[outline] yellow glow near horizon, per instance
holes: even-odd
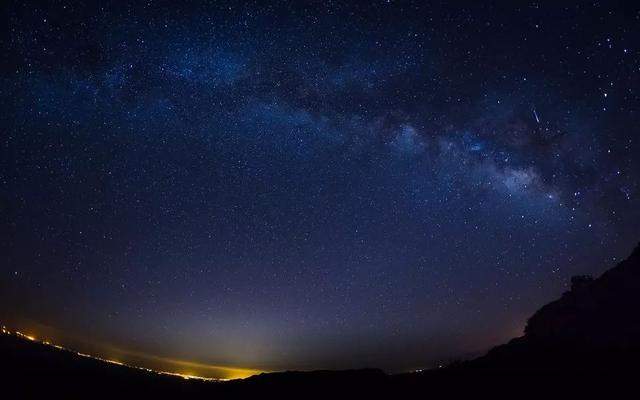
[[[220,379],[228,380],[235,379],[241,379],[264,372],[264,371],[253,369],[229,367],[225,366],[213,365],[187,361],[158,357],[153,357],[154,359],[183,367],[189,370],[190,372],[186,374],[180,374],[192,377],[197,377],[193,371],[202,371],[200,372],[209,371],[214,372],[218,375],[224,375]]]
[[[213,380],[225,381],[237,379],[242,379],[267,371],[245,368],[241,368],[207,364],[187,361],[151,355],[128,351],[118,351],[124,356],[128,355],[141,360],[153,361],[156,364],[162,364],[175,367],[176,372],[151,368],[127,363],[109,358],[105,358],[84,353],[70,349],[54,343],[48,339],[39,339],[33,334],[28,335],[19,331],[15,331],[16,336],[62,350],[71,352],[79,356],[93,359],[121,366],[143,370],[148,372],[179,377],[186,379]],[[11,335],[11,332],[3,326],[2,331],[3,334]]]
[[[31,341],[37,341],[37,339],[36,337],[32,335],[28,335],[23,333],[19,331],[15,331],[16,335],[20,336],[27,339]]]

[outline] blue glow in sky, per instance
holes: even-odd
[[[391,371],[432,365],[436,360],[479,352],[520,332],[529,313],[561,293],[572,275],[603,272],[638,243],[639,148],[638,144],[640,72],[638,10],[635,6],[603,3],[568,6],[461,3],[454,5],[383,1],[370,4],[228,3],[178,5],[164,2],[144,4],[11,4],[5,8],[9,25],[2,35],[3,60],[0,75],[3,132],[0,161],[1,242],[0,319],[19,325],[43,324],[70,335],[138,352],[202,363],[260,369],[381,367]]]

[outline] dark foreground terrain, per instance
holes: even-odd
[[[422,398],[464,397],[541,398],[637,398],[640,387],[640,245],[629,258],[594,280],[588,277],[575,277],[572,281],[572,288],[559,299],[544,306],[529,319],[524,336],[491,350],[485,356],[439,369],[410,374],[388,375],[378,370],[287,372],[264,374],[241,380],[225,382],[207,382],[160,375],[79,356],[73,353],[11,335],[0,335],[0,398],[198,398],[257,397],[280,398],[405,397]]]

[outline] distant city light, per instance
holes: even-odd
[[[191,380],[214,381],[227,381],[235,379],[243,379],[261,371],[239,369],[237,368],[229,368],[232,373],[229,378],[215,378],[196,375],[192,373],[181,373],[158,370],[129,364],[119,361],[100,357],[72,350],[44,339],[40,340],[32,335],[28,335],[19,331],[12,332],[3,325],[2,328],[2,334],[15,336],[55,348],[73,353],[78,356],[92,359],[120,366],[144,371],[160,375],[166,375],[178,377]]]

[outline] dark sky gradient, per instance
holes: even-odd
[[[2,136],[0,143],[0,320],[19,326],[50,326],[69,342],[78,338],[155,356],[260,369],[379,367],[392,371],[431,366],[436,360],[478,352],[520,333],[528,314],[564,291],[570,275],[600,273],[627,255],[640,237],[640,16],[636,2],[558,2],[492,4],[380,1],[345,4],[334,2],[176,4],[172,2],[80,4],[55,1],[40,5],[9,2],[3,6],[0,82]]]

